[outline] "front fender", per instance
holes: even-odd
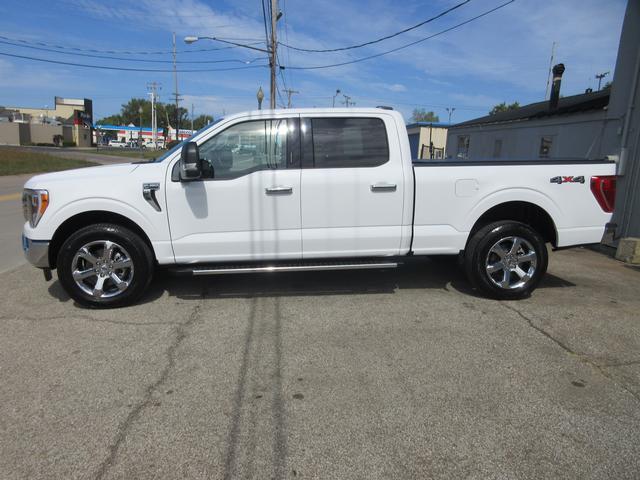
[[[127,218],[139,226],[151,241],[158,240],[162,240],[164,235],[158,229],[149,219],[151,212],[143,212],[129,204],[113,198],[103,197],[86,197],[76,199],[64,205],[59,207],[49,216],[44,215],[37,228],[33,229],[27,223],[25,227],[25,232],[29,238],[36,240],[50,240],[53,236],[56,230],[67,220],[76,215],[93,211],[104,211],[121,215]]]

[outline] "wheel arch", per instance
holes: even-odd
[[[70,217],[58,226],[50,242],[48,255],[50,268],[56,268],[57,258],[59,250],[64,242],[74,231],[92,224],[101,223],[110,223],[122,226],[138,234],[143,241],[148,245],[155,259],[155,251],[148,235],[137,223],[126,217],[120,214],[109,211],[99,210],[94,210],[76,214]]]
[[[558,234],[555,222],[552,217],[545,209],[534,203],[523,201],[509,201],[498,204],[492,207],[483,213],[475,222],[469,234],[469,239],[480,229],[485,226],[496,221],[508,220],[521,222],[529,226],[538,232],[546,242],[551,243],[555,248],[558,243]]]

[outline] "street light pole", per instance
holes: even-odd
[[[453,112],[457,109],[454,107],[447,107],[446,110],[448,113],[448,123],[451,124],[451,119]]]
[[[335,108],[335,102],[336,98],[341,92],[341,90],[340,89],[336,89],[336,92],[334,96],[333,94],[332,107],[333,108]]]
[[[261,110],[262,108],[262,103],[264,98],[264,94],[261,85],[258,90],[256,95],[258,103],[258,109]]]
[[[269,58],[270,74],[270,108],[275,109],[276,105],[276,69],[279,68],[277,64],[277,22],[282,15],[278,6],[278,0],[270,0],[271,4],[271,35],[269,39],[269,48],[265,49],[218,38],[211,36],[188,36],[184,37],[184,42],[190,44],[203,39],[211,40],[257,51],[268,54]],[[244,62],[248,64],[252,62]]]
[[[141,105],[140,105],[138,110],[140,122],[139,127],[138,147],[141,147],[142,145],[142,117],[143,109]]]

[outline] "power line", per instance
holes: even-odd
[[[91,54],[78,52],[74,52],[60,51],[44,47],[40,47],[0,40],[0,44],[4,44],[14,46],[59,54],[96,58],[115,60],[132,62],[153,63],[173,63],[173,60],[142,59],[118,57],[106,55]],[[206,60],[190,61],[177,61],[174,63],[183,64],[198,64],[221,63],[229,63],[233,62],[242,63],[249,63],[259,59],[258,57],[247,61],[239,59]]]
[[[283,7],[285,34],[285,38],[287,43],[289,43],[288,27],[287,14],[287,4],[286,0],[283,0]],[[293,79],[292,70],[287,72],[289,78],[289,82],[292,88],[293,86]],[[287,61],[289,65],[291,62],[291,53],[290,49],[286,49]]]
[[[55,64],[88,68],[122,71],[143,72],[162,72],[171,73],[175,71],[172,69],[146,69],[122,67],[98,65],[84,64],[46,59],[8,53],[4,52],[0,52],[0,55],[10,57],[36,61]],[[267,67],[267,65],[248,65],[240,67],[234,67],[215,69],[190,69],[176,70],[180,73],[203,72],[231,71],[236,70],[241,70]]]
[[[22,39],[12,38],[0,35],[0,38],[6,41],[19,42],[26,45],[31,45],[54,48],[61,50],[71,50],[81,52],[108,54],[133,55],[169,55],[173,53],[173,50],[163,51],[140,51],[118,50],[103,50],[61,45],[38,41],[37,42],[33,42]],[[231,44],[232,46],[225,47],[205,48],[181,50],[177,50],[177,53],[195,53],[207,51],[216,51],[237,48],[242,45]],[[263,42],[253,42],[248,45],[254,45]]]
[[[285,90],[288,88],[287,85],[286,79],[283,72],[283,68],[278,68],[278,72],[282,81],[283,87],[284,85]],[[280,63],[279,54],[280,53],[276,51],[276,64],[279,65]]]
[[[269,49],[270,56],[269,60],[270,72],[270,108],[274,109],[276,106],[276,100],[274,94],[274,90],[278,90],[277,87],[276,68],[278,68],[277,51],[277,22],[280,17],[279,13],[278,0],[270,0],[269,5],[269,9],[271,24]]]
[[[263,15],[263,19],[265,35],[265,45],[269,45],[269,36],[268,32],[267,19],[265,5],[265,0],[261,0],[261,3]]]
[[[291,46],[287,44],[281,43],[279,44],[290,49],[303,52],[320,53],[325,53],[342,51],[360,48],[387,40],[408,32],[436,20],[461,7],[470,2],[472,0],[466,0],[432,17],[412,26],[406,28],[395,33],[370,41],[354,45],[344,47],[328,49],[308,49]]]
[[[311,66],[284,66],[284,68],[298,70],[312,70],[337,67],[361,62],[393,53],[398,51],[423,42],[463,26],[507,6],[516,0],[510,0],[502,4],[472,18],[448,28],[431,35],[415,41],[387,51],[356,59],[349,61],[338,63],[325,65]]]

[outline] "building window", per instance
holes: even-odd
[[[469,151],[470,139],[469,135],[458,135],[457,150],[457,158],[462,159],[467,159],[468,157]]]
[[[494,140],[494,144],[493,157],[496,158],[500,158],[502,154],[502,139],[496,139]]]
[[[553,143],[553,137],[549,136],[543,136],[540,141],[539,158],[549,158],[551,155],[551,151]]]

